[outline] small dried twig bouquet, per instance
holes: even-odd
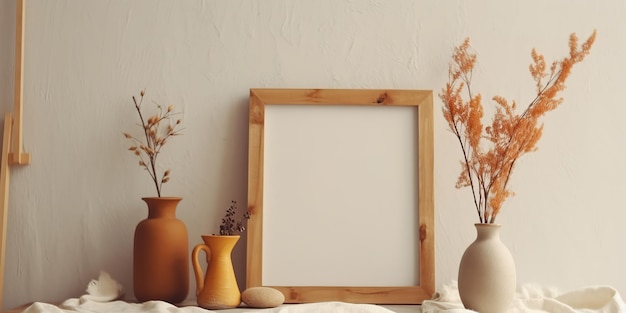
[[[161,197],[162,184],[169,181],[170,169],[164,170],[159,178],[157,164],[157,158],[163,147],[168,141],[170,137],[180,135],[179,127],[181,123],[181,119],[173,120],[174,115],[179,114],[173,112],[175,106],[171,105],[164,111],[161,105],[156,104],[157,112],[146,120],[141,109],[142,104],[145,94],[145,90],[141,90],[139,99],[132,95],[132,99],[140,120],[139,126],[142,128],[145,141],[134,136],[128,133],[124,133],[124,137],[131,140],[133,143],[129,148],[130,151],[139,157],[139,165],[144,168],[148,172],[156,187],[158,197]]]
[[[480,223],[494,223],[504,201],[513,194],[507,187],[514,167],[519,157],[536,149],[536,145],[542,134],[543,124],[539,124],[539,118],[547,112],[555,109],[564,100],[557,95],[566,88],[565,82],[575,64],[582,61],[589,54],[596,36],[596,31],[579,47],[576,34],[571,34],[569,40],[569,55],[561,60],[553,62],[548,71],[544,57],[533,49],[531,54],[533,61],[530,66],[530,72],[536,84],[536,94],[533,99],[521,114],[514,113],[517,106],[515,101],[511,102],[500,96],[492,97],[496,104],[495,113],[489,126],[483,127],[482,121],[483,111],[480,94],[474,94],[471,88],[472,73],[477,59],[476,54],[469,51],[470,45],[468,38],[455,49],[449,69],[449,81],[439,95],[443,103],[443,114],[452,132],[458,139],[463,155],[461,172],[456,184],[457,188],[470,187]],[[462,96],[463,92],[467,97],[466,101]]]
[[[233,200],[230,206],[227,210],[225,216],[222,220],[220,227],[220,235],[233,235],[237,233],[241,233],[245,231],[245,220],[250,219],[250,215],[249,212],[245,212],[242,218],[238,220],[234,219],[237,212],[237,202]]]

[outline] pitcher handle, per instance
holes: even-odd
[[[199,296],[204,287],[204,273],[198,259],[199,253],[204,250],[206,254],[206,259],[207,263],[210,262],[210,258],[211,256],[209,247],[205,244],[197,244],[192,251],[192,263],[195,275],[197,287],[196,290],[196,296]]]

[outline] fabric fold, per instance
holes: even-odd
[[[564,293],[559,293],[553,289],[528,285],[523,287],[517,294],[507,313],[626,313],[626,305],[617,290],[609,286],[593,286],[582,288]],[[445,287],[430,300],[424,301],[422,305],[422,313],[466,313],[475,311],[465,309],[461,302],[457,287],[456,282]]]
[[[189,306],[179,307],[163,301],[149,301],[142,303],[130,303],[122,301],[102,302],[88,300],[82,301],[77,298],[72,298],[63,302],[61,305],[57,306],[51,304],[36,302],[29,306],[23,313],[213,313],[214,311],[207,310],[196,306]]]
[[[268,309],[250,311],[245,313],[325,313],[394,313],[394,312],[378,305],[368,304],[356,304],[334,301],[329,302],[310,303],[302,304],[295,304]]]

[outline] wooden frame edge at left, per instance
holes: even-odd
[[[14,106],[13,113],[7,112],[5,114],[3,139],[2,162],[0,169],[0,202],[2,205],[0,216],[0,308],[2,308],[3,302],[6,238],[9,196],[10,165],[28,165],[31,161],[31,155],[22,150],[23,93],[24,51],[24,34],[26,10],[25,9],[25,0],[16,0],[16,20],[14,90]]]
[[[386,90],[364,89],[250,89],[249,116],[248,200],[248,210],[252,217],[248,222],[247,238],[246,288],[263,286],[262,274],[263,238],[263,199],[265,106],[270,105],[292,104],[299,105],[359,105],[382,106],[413,106],[417,108],[418,116],[418,186],[416,191],[418,195],[418,209],[420,250],[419,284],[415,286],[373,286],[369,287],[335,286],[269,286],[282,292],[285,296],[285,303],[304,303],[328,301],[341,301],[355,303],[394,304],[419,304],[423,301],[432,297],[435,289],[435,262],[433,168],[434,163],[433,126],[433,94],[431,90]]]

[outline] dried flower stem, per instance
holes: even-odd
[[[250,219],[250,215],[249,212],[245,212],[242,218],[236,221],[235,217],[237,209],[237,202],[233,200],[229,208],[228,208],[224,217],[222,220],[220,227],[220,235],[233,235],[237,233],[242,233],[246,229],[244,224],[245,220]]]
[[[449,69],[449,81],[439,95],[444,104],[442,111],[451,131],[457,138],[463,154],[462,169],[456,184],[457,188],[470,187],[480,223],[494,223],[504,201],[514,193],[507,188],[516,162],[522,155],[537,150],[536,145],[542,134],[543,126],[538,120],[547,112],[555,109],[564,100],[557,95],[566,88],[565,82],[575,64],[582,61],[589,54],[596,37],[596,31],[579,47],[576,34],[571,34],[569,40],[569,56],[552,63],[548,73],[544,57],[533,49],[531,54],[533,61],[529,68],[536,85],[537,94],[521,114],[516,114],[516,101],[509,102],[501,96],[492,97],[497,105],[491,124],[484,128],[482,123],[483,111],[480,94],[474,95],[470,87],[473,70],[477,59],[476,54],[469,51],[469,38],[455,49]],[[468,100],[461,97],[466,91]]]
[[[172,124],[171,120],[176,113],[173,113],[174,106],[170,105],[164,113],[161,105],[155,104],[159,112],[146,120],[141,109],[145,93],[142,89],[138,100],[134,95],[132,99],[141,123],[138,125],[142,128],[145,138],[145,142],[133,136],[128,133],[124,133],[125,138],[132,140],[134,144],[128,149],[140,158],[139,165],[147,170],[156,187],[158,197],[161,197],[162,184],[169,181],[170,170],[168,169],[163,172],[160,179],[157,170],[157,158],[163,147],[167,142],[170,137],[180,135],[179,126],[182,120],[178,119]]]

